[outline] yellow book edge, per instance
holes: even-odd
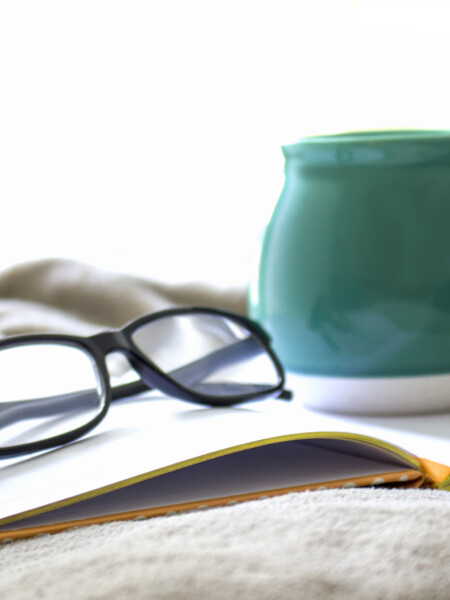
[[[257,440],[216,451],[183,461],[76,496],[31,510],[0,520],[0,525],[12,524],[27,518],[42,514],[142,482],[175,471],[220,457],[267,445],[293,441],[327,439],[353,441],[385,450],[394,457],[400,458],[409,464],[410,468],[387,473],[383,472],[373,475],[331,480],[315,483],[219,497],[200,501],[184,502],[146,509],[142,509],[67,521],[59,523],[19,529],[13,529],[0,532],[0,542],[31,537],[40,534],[56,533],[70,528],[121,520],[137,520],[217,506],[223,506],[296,492],[378,486],[407,487],[429,487],[450,491],[450,467],[427,459],[419,458],[399,447],[377,438],[353,433],[333,432],[311,432],[306,433],[286,435]]]

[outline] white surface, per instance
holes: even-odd
[[[338,431],[346,431],[375,436],[402,447],[414,453],[418,456],[430,459],[445,464],[450,464],[450,410],[428,414],[390,415],[381,415],[347,414],[313,410],[305,405],[308,401],[300,376],[291,374],[288,377],[288,388],[295,390],[295,398],[293,407],[296,412],[299,422],[306,422],[309,426],[324,427]]]

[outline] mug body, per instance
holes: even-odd
[[[285,184],[263,241],[257,277],[250,296],[250,314],[265,326],[272,335],[275,348],[286,368],[316,380],[323,378],[339,383],[357,380],[365,391],[371,381],[394,384],[397,379],[450,376],[450,132],[409,131],[347,134],[303,139],[298,144],[282,147],[285,158]]]

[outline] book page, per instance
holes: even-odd
[[[167,506],[255,492],[321,483],[339,479],[350,479],[372,475],[374,485],[380,483],[380,474],[394,473],[405,467],[396,463],[380,449],[344,440],[325,440],[316,441],[302,440],[270,444],[222,456],[180,469],[92,498],[0,527],[0,531],[16,528],[31,527],[155,507]]]
[[[347,427],[337,419],[302,411],[296,402],[265,401],[234,408],[210,409],[153,395],[144,395],[138,398],[123,400],[113,405],[103,423],[87,436],[68,445],[37,455],[0,462],[0,523],[19,515],[28,516],[43,507],[54,508],[68,499],[81,500],[93,492],[97,494],[146,478],[149,473],[158,474],[180,466],[187,467],[203,455],[213,455],[224,449],[246,445],[250,442],[274,437],[321,431],[346,431]],[[328,460],[321,462],[328,467],[317,477],[337,479],[344,477],[337,462]],[[310,476],[310,467],[318,474],[320,470],[305,458],[301,462],[305,480]],[[267,490],[268,482],[274,475],[274,468],[266,470],[263,486]],[[380,473],[383,461],[378,457],[381,464],[374,469]],[[406,463],[398,460],[404,469]],[[385,455],[384,462],[390,462]]]

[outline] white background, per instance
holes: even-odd
[[[417,127],[450,128],[450,91],[448,81],[450,2],[434,0],[332,0],[290,1],[108,0],[40,1],[0,0],[0,195],[1,209],[0,268],[25,260],[50,256],[65,256],[112,268],[173,280],[191,278],[242,282],[248,277],[260,234],[278,197],[283,181],[281,146],[304,135],[359,129]]]

